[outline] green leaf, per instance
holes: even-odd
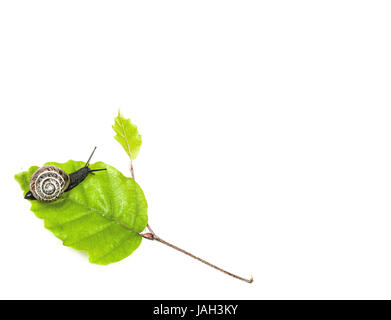
[[[107,168],[107,171],[101,171],[89,176],[80,184],[70,191],[63,194],[60,199],[53,202],[45,203],[37,201],[31,201],[31,209],[38,218],[44,219],[44,225],[57,237],[62,240],[64,245],[79,250],[83,250],[88,253],[90,262],[104,265],[119,261],[130,255],[140,245],[142,237],[134,231],[140,232],[144,230],[147,224],[147,203],[143,191],[134,180],[126,177],[116,169],[102,162],[98,162],[89,166],[92,169]],[[31,166],[30,170],[14,175],[23,190],[23,196],[29,189],[29,181],[37,166]],[[54,165],[62,169],[69,174],[84,166],[84,162],[70,160],[65,163],[48,162],[44,165]]]
[[[130,119],[125,119],[118,110],[118,115],[115,119],[115,123],[112,127],[116,133],[114,137],[123,147],[131,159],[136,159],[142,142],[142,138],[138,131],[137,126],[132,123]]]

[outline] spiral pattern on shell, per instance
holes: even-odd
[[[61,169],[50,165],[42,167],[35,171],[31,178],[30,183],[30,190],[36,199],[43,202],[48,202],[56,200],[61,196],[68,186],[70,181],[69,176]]]

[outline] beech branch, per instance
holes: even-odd
[[[211,267],[232,277],[246,282],[248,283],[252,283],[253,281],[253,277],[249,278],[251,279],[244,278],[232,273],[217,266],[195,255],[166,241],[159,237],[154,233],[146,233],[142,234],[139,234],[146,239],[151,240],[155,240],[165,245],[185,254]]]
[[[252,283],[253,281],[253,276],[249,279],[241,277],[237,275],[227,271],[201,258],[195,255],[168,242],[157,236],[151,228],[149,224],[147,224],[148,233],[141,233],[136,231],[131,228],[130,229],[136,232],[141,236],[146,239],[150,240],[154,240],[159,242],[178,251],[191,257],[215,269],[232,277],[248,283]],[[130,170],[133,181],[134,179],[135,181],[133,164],[132,157],[130,157]]]

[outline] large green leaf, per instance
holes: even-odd
[[[118,115],[115,119],[115,123],[112,127],[116,133],[114,137],[123,147],[131,159],[135,159],[137,157],[142,141],[141,136],[138,131],[137,126],[132,123],[130,119],[125,119],[118,110]]]
[[[35,200],[31,202],[31,209],[37,217],[44,219],[44,226],[62,240],[64,245],[88,252],[90,262],[98,264],[107,264],[119,261],[130,255],[140,245],[142,237],[137,233],[143,231],[147,224],[147,203],[143,191],[134,180],[126,177],[116,169],[102,162],[90,165],[90,169],[107,168],[107,171],[101,171],[89,176],[80,184],[69,192],[65,192],[60,199],[53,202],[43,203]],[[24,194],[29,190],[29,181],[37,166],[32,166],[29,170],[15,175],[15,179],[19,182]],[[73,172],[85,165],[84,162],[70,160],[65,163],[50,162],[45,165],[54,165],[69,173]]]

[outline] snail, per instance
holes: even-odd
[[[32,200],[37,200],[43,202],[49,202],[54,201],[61,197],[62,194],[71,190],[83,181],[90,174],[94,174],[93,172],[105,170],[107,169],[97,169],[91,170],[89,167],[89,163],[97,147],[95,147],[84,167],[68,175],[66,172],[59,168],[52,165],[43,166],[34,172],[30,180],[30,190],[25,194],[25,199]]]

